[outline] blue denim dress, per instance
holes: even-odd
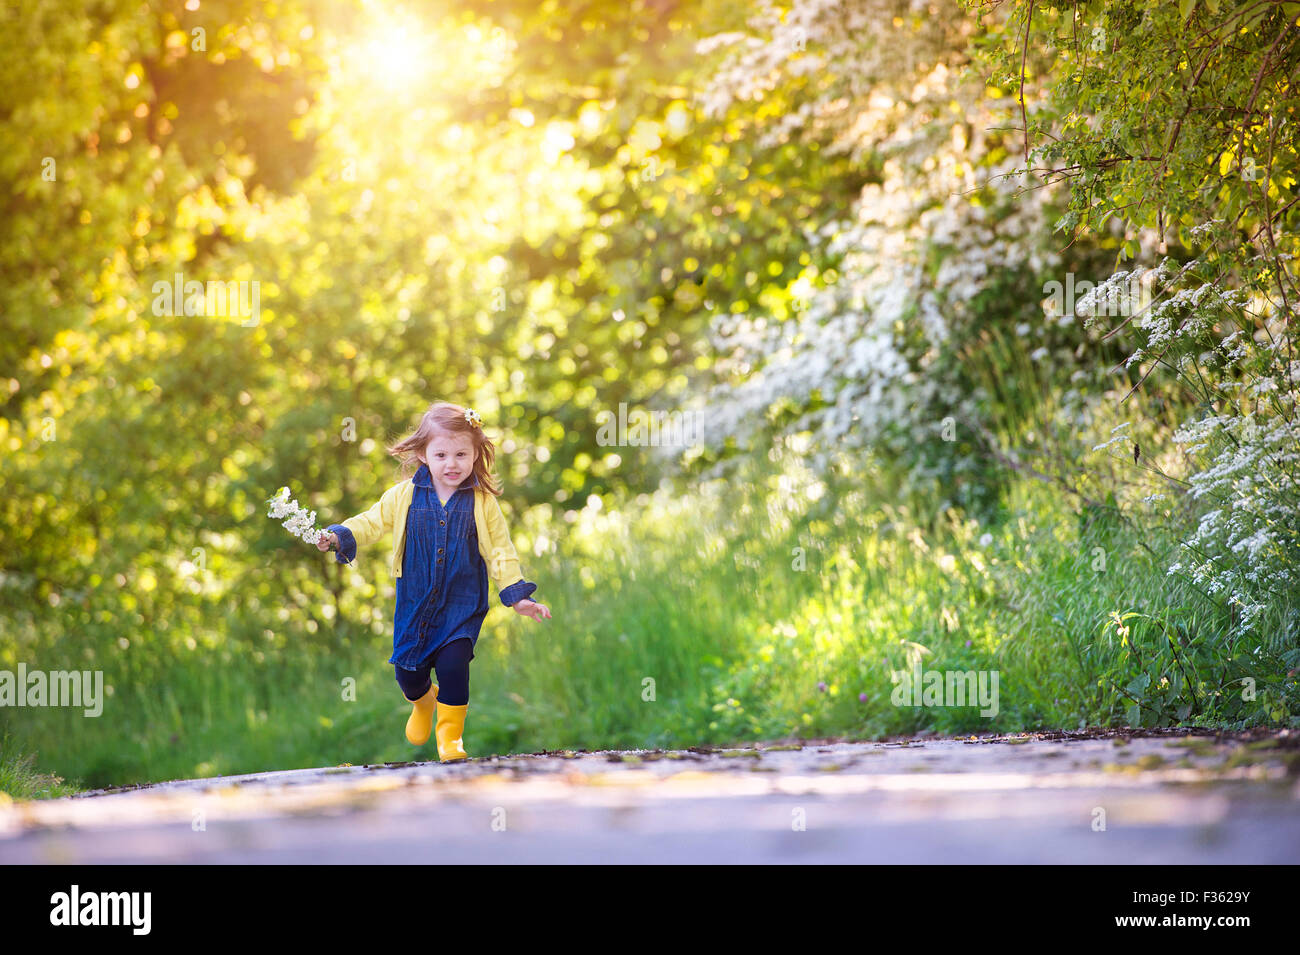
[[[479,482],[473,473],[461,483],[444,505],[438,498],[427,465],[421,465],[413,477],[413,495],[408,514],[401,576],[396,579],[396,607],[394,621],[394,650],[389,662],[405,669],[415,670],[445,644],[466,636],[475,647],[482,622],[489,608],[487,568],[481,556],[474,514],[474,489]],[[350,531],[342,525],[328,526],[339,538],[337,561],[346,564],[356,557],[356,541]],[[533,594],[538,586],[523,579],[505,588],[499,596],[506,607]]]

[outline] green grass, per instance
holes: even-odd
[[[831,516],[811,517],[800,494],[770,494],[759,479],[686,496],[660,495],[616,512],[588,512],[562,535],[533,515],[515,531],[524,564],[554,616],[538,623],[496,606],[485,624],[473,667],[466,740],[471,755],[567,749],[650,748],[827,735],[870,737],[929,729],[951,733],[1142,723],[1287,721],[1295,710],[1294,685],[1267,652],[1220,639],[1228,624],[1224,612],[1164,572],[1172,542],[1114,527],[1084,531],[1059,494],[1036,482],[1016,483],[996,527],[865,504],[869,496],[833,489]],[[94,608],[9,618],[0,651],[3,668],[102,668],[111,691],[98,718],[70,709],[5,708],[4,790],[21,799],[69,791],[47,777],[54,772],[82,787],[303,767],[436,758],[432,745],[416,750],[403,740],[407,706],[387,664],[392,593],[352,590],[331,633],[312,633],[291,614],[233,605],[211,609],[200,625],[153,635],[125,630]],[[890,674],[915,656],[926,669],[997,670],[1001,681],[998,715],[982,717],[976,708],[893,706]],[[1231,680],[1254,675],[1264,696],[1242,701]],[[563,546],[533,557],[532,541],[543,532]],[[379,547],[362,557],[378,575],[383,558]],[[1129,632],[1121,636],[1113,615],[1127,613]],[[386,625],[361,622],[377,607]],[[1097,570],[1096,547],[1106,552],[1105,569]]]
[[[34,767],[35,754],[18,752],[7,734],[0,742],[0,805],[9,799],[24,800],[61,797],[78,791],[78,787],[68,785],[58,776],[37,771]]]
[[[1063,410],[1022,349],[995,337],[963,361],[1002,411],[1003,440],[1041,475],[1054,471],[1104,506],[1079,509],[1077,499],[1026,471],[984,471],[963,480],[1000,487],[996,511],[982,524],[930,502],[953,494],[904,484],[874,461],[855,461],[852,474],[813,474],[805,465],[806,444],[789,440],[730,480],[631,498],[562,522],[540,507],[511,526],[527,574],[554,615],[549,621],[529,621],[494,603],[476,649],[465,738],[470,755],[610,748],[651,749],[836,735],[870,738],[929,730],[956,733],[1131,725],[1296,725],[1300,705],[1291,595],[1282,594],[1254,640],[1232,635],[1229,611],[1167,572],[1189,515],[1151,513],[1142,526],[1141,489],[1116,458],[1090,452],[1116,425]],[[437,758],[434,746],[411,748],[402,735],[408,709],[388,665],[394,596],[381,544],[344,571],[338,620],[322,602],[321,570],[302,557],[277,580],[257,573],[154,605],[148,595],[97,587],[82,603],[0,614],[0,669],[101,669],[108,692],[98,718],[67,708],[2,708],[4,792],[29,799],[81,788],[267,770]],[[994,671],[999,677],[998,713],[984,717],[975,706],[894,706],[891,673],[916,661],[929,671]],[[1158,448],[1180,411],[1161,417],[1136,404],[1126,406],[1144,447]]]

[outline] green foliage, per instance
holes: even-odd
[[[700,40],[748,28],[749,4],[474,2],[383,11],[370,4],[225,0],[74,5],[20,0],[0,37],[0,450],[0,666],[96,667],[114,690],[102,720],[63,710],[6,710],[0,789],[20,799],[65,791],[35,763],[84,785],[410,757],[386,655],[393,590],[380,549],[348,568],[286,536],[261,504],[279,486],[330,522],[367,508],[398,476],[383,447],[437,396],[476,406],[501,444],[506,508],[528,571],[556,616],[546,624],[492,617],[479,653],[469,737],[478,753],[804,735],[1191,721],[1286,722],[1296,713],[1297,600],[1285,586],[1259,604],[1254,634],[1240,632],[1240,608],[1190,574],[1165,573],[1200,513],[1186,501],[1146,508],[1141,493],[1190,480],[1170,436],[1183,414],[1245,413],[1239,389],[1284,372],[1289,318],[1274,351],[1235,365],[1222,352],[1229,316],[1184,309],[1205,322],[1176,349],[1130,367],[1119,367],[1153,332],[1136,321],[1104,334],[1043,316],[1044,282],[1069,268],[1087,274],[1168,251],[1173,268],[1251,300],[1229,317],[1248,339],[1268,339],[1286,314],[1250,298],[1295,299],[1294,4],[999,4],[986,19],[918,16],[900,0],[769,8],[754,61],[737,68]],[[882,320],[902,361],[899,384],[934,384],[914,403],[894,392],[873,443],[810,475],[808,417],[837,412],[873,369],[833,375],[761,406],[762,441],[693,449],[693,464],[597,441],[596,414],[619,407],[686,408],[717,378],[744,384],[760,366],[709,337],[723,315],[778,333],[807,319],[804,294],[823,295],[837,357],[863,341],[876,314],[851,300],[899,237],[919,293]],[[1001,712],[893,706],[889,673],[918,655],[931,667],[1003,673]],[[155,287],[179,274],[196,281],[257,283],[261,314],[168,314]],[[1023,91],[1036,173],[1057,183],[1041,223],[985,180],[1022,150],[1011,124]],[[836,246],[866,196],[909,198],[867,249]],[[730,455],[739,463],[725,495],[698,477]],[[808,49],[779,49],[794,23],[815,25]],[[1264,398],[1264,412],[1284,420],[1295,405]],[[751,90],[705,109],[726,84]],[[967,170],[980,187],[954,195]]]
[[[1027,135],[1036,172],[1047,179],[1070,182],[1070,206],[1060,225],[1070,231],[1100,230],[1111,217],[1120,216],[1130,227],[1159,226],[1187,247],[1195,244],[1190,229],[1218,217],[1248,236],[1269,224],[1283,232],[1272,207],[1288,204],[1300,172],[1300,158],[1288,129],[1298,102],[1289,78],[1300,51],[1296,4],[1225,5],[1193,2],[1174,4],[1133,0],[1121,4],[1093,2],[1062,7],[1024,2],[1013,3],[999,33],[1004,45],[986,61],[994,81],[1018,87],[1023,76],[1026,97],[1034,99]],[[1118,253],[1119,260],[1136,256],[1138,240],[1130,231]],[[1021,72],[1025,39],[1033,53],[1028,72]]]

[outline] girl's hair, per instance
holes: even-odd
[[[415,433],[387,448],[388,452],[402,460],[402,472],[413,474],[419,467],[417,452],[423,453],[434,436],[470,434],[474,444],[475,456],[473,472],[482,488],[493,495],[501,496],[502,490],[491,474],[495,456],[495,447],[481,429],[466,419],[464,407],[450,402],[436,400],[425,413]]]

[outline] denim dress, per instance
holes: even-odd
[[[479,480],[471,473],[445,503],[440,502],[427,466],[422,464],[413,477],[413,494],[408,514],[401,576],[396,579],[396,601],[393,654],[388,661],[404,669],[416,669],[444,645],[467,636],[475,647],[480,629],[489,608],[487,568],[481,556],[474,513],[474,493]],[[339,536],[338,562],[351,562],[357,549],[351,531],[339,524],[328,527]],[[499,597],[508,606],[531,595],[538,586],[523,579],[505,588]]]

